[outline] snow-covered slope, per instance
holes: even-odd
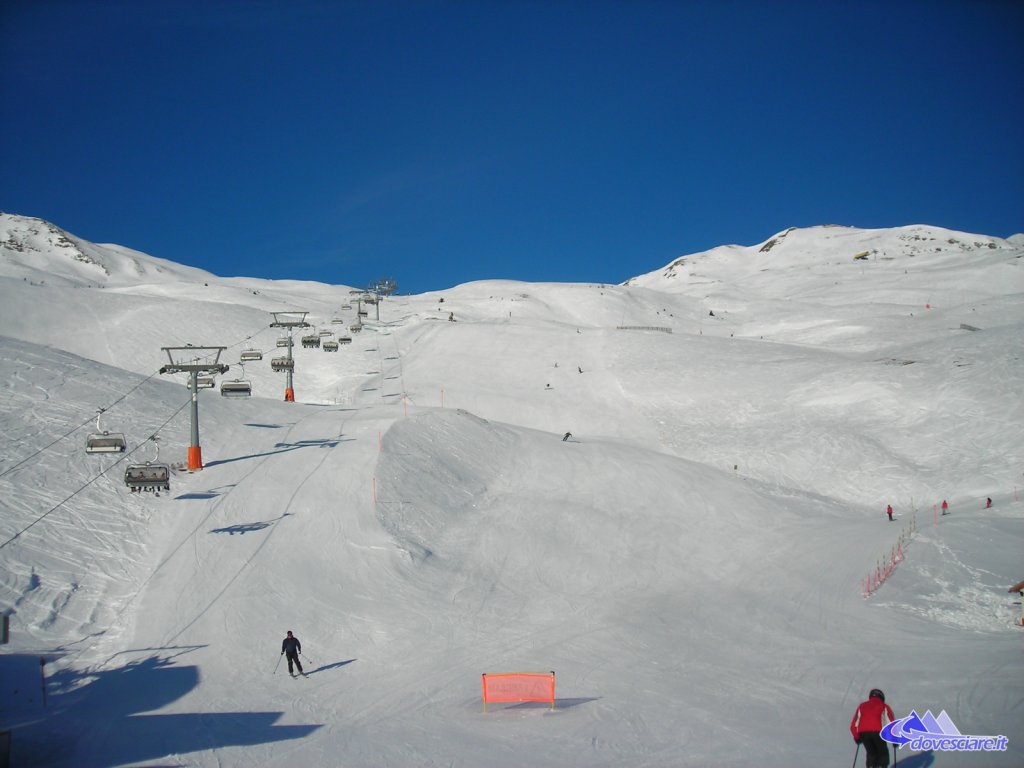
[[[282,402],[283,377],[268,370],[279,331],[268,328],[273,310],[302,308],[316,328],[341,335],[356,319],[348,287],[218,277],[78,241],[81,254],[101,251],[110,274],[128,275],[133,257],[148,266],[138,280],[86,281],[60,247],[37,240],[53,226],[4,216],[8,242],[37,242],[39,271],[24,274],[23,251],[1,250],[0,424],[8,438],[0,452],[0,600],[11,612],[12,643],[1,657],[0,729],[11,729],[17,765],[368,766],[822,766],[852,759],[848,720],[870,687],[884,687],[898,715],[944,708],[963,733],[1008,735],[1008,752],[968,756],[971,765],[1017,766],[1024,758],[1019,729],[1022,630],[1008,585],[1019,581],[1022,538],[1024,251],[1018,243],[930,228],[789,230],[760,246],[715,248],[618,286],[481,281],[426,295],[387,299],[338,353],[295,347],[297,404]],[[204,470],[173,472],[171,494],[133,496],[121,483],[125,464],[159,457],[179,465],[189,444],[188,394],[178,377],[159,376],[163,345],[221,344],[236,377],[239,350],[254,346],[267,354],[243,370],[256,396],[245,401],[199,392]],[[480,672],[551,670],[557,671],[557,710],[531,704],[480,709]],[[86,455],[82,446],[100,407],[104,427],[127,434],[128,457]],[[301,638],[309,678],[291,681],[277,665],[285,629]],[[862,582],[897,547],[904,557],[878,592],[864,599]],[[902,751],[900,766],[963,766],[963,755]]]

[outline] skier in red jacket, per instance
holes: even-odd
[[[876,688],[870,691],[868,700],[859,705],[850,724],[850,729],[856,743],[865,745],[867,768],[885,768],[889,765],[888,745],[881,737],[880,732],[885,725],[895,720],[893,711],[885,702],[884,692]]]

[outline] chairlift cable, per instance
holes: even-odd
[[[58,443],[66,439],[87,425],[93,422],[96,416],[92,416],[84,422],[74,427],[66,433],[58,437],[48,444],[40,448],[0,473],[0,478],[2,478],[29,461]],[[136,390],[159,373],[159,370],[143,379],[113,402],[104,408],[98,409],[102,412],[106,412],[125,399]]]
[[[166,421],[157,428],[151,436],[131,450],[124,453],[112,464],[101,471],[72,493],[7,540],[0,544],[0,550],[14,541],[27,531],[64,505],[134,453],[151,440],[155,440],[160,431],[170,423],[183,410],[191,403],[190,399],[185,401]]]
[[[261,326],[259,330],[255,331],[241,340],[227,346],[227,350],[250,341],[260,334],[269,330],[270,326]]]
[[[58,443],[68,438],[88,424],[92,422],[95,417],[91,417],[85,421],[77,425],[55,439],[1,472],[0,479],[6,476],[42,453],[48,450]],[[159,369],[141,380],[134,386],[100,411],[105,412],[116,406],[144,384],[159,374]],[[261,328],[245,339],[232,345],[236,346],[244,343],[259,334],[265,332],[268,328]]]
[[[269,326],[261,326],[259,329],[254,331],[247,336],[240,340],[225,346],[225,350],[231,349],[246,344],[262,333],[265,333],[269,328]],[[269,350],[258,350],[263,354],[268,354]]]

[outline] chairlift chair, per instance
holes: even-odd
[[[222,397],[250,397],[252,389],[251,382],[247,380],[236,379],[236,380],[222,382],[220,389]]]
[[[325,341],[323,345],[323,350],[326,352],[337,352],[339,348],[339,345],[337,341]]]
[[[285,372],[294,370],[294,360],[286,357],[280,357],[278,358],[272,358],[271,365],[272,370],[276,372]]]
[[[291,341],[290,337],[279,337],[276,342],[276,347],[282,347],[286,348],[291,345]]]
[[[346,335],[338,337],[338,342],[341,344],[350,344],[352,341],[352,337]]]
[[[215,379],[211,376],[197,376],[197,388],[202,389],[213,388],[215,385]],[[190,387],[191,383],[188,378],[184,383],[186,387]]]
[[[240,357],[241,361],[261,361],[263,355],[261,351],[256,349],[247,349],[242,351]]]
[[[329,330],[320,330],[318,335],[322,338],[334,336],[334,332]]]
[[[96,425],[96,433],[89,435],[86,441],[86,453],[123,453],[126,449],[126,441],[123,433],[111,433],[103,429],[100,425],[100,420],[104,409],[100,409],[97,414]]]
[[[340,318],[333,318],[331,321],[332,324],[344,324],[344,319]]]
[[[133,492],[156,492],[161,490],[170,491],[170,474],[171,470],[169,466],[158,462],[159,456],[159,446],[154,435],[152,439],[157,446],[156,461],[148,461],[143,464],[130,465],[126,468],[124,477],[126,486]]]
[[[86,449],[87,453],[123,453],[126,449],[126,443],[125,436],[120,433],[114,433],[105,432],[91,435],[87,438]]]
[[[170,466],[163,464],[155,464],[148,462],[141,465],[131,465],[126,468],[125,475],[125,484],[133,492],[155,492],[161,490],[170,491]]]
[[[311,348],[320,346],[320,339],[319,335],[307,335],[302,337],[301,341],[303,348]]]

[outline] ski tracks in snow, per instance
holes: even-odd
[[[259,482],[262,489],[276,487],[268,475],[278,471],[276,456],[272,453],[261,458],[259,464],[233,484],[227,494],[217,497],[210,505],[210,509],[193,529],[188,538],[192,543],[197,572],[202,573],[223,564],[221,542],[211,542],[198,534],[201,529],[207,527],[218,512],[232,508],[232,502],[236,496],[240,496],[245,483],[253,479]],[[271,540],[278,526],[274,524],[265,529],[256,546],[237,565],[233,562],[228,569],[231,574],[218,574],[224,584],[208,603],[197,610],[192,605],[187,609],[195,612],[193,618],[166,640],[169,644],[174,643],[210,611],[232,587],[241,575],[250,567]],[[281,513],[281,518],[290,515],[307,482],[315,475],[330,455],[328,450],[323,450],[318,458],[300,470],[305,472],[304,478],[296,482],[294,478],[291,457],[285,462],[288,479],[277,487],[291,488],[291,494],[279,505],[273,504]],[[283,445],[315,445],[315,441],[325,439],[320,437],[324,432],[322,424],[315,424],[314,441],[294,440],[296,433],[303,433],[315,419],[324,415],[318,410],[306,415],[290,428]],[[334,436],[327,440],[338,440],[343,433],[344,423],[343,418]],[[304,464],[306,451],[299,448],[298,453],[302,454]]]

